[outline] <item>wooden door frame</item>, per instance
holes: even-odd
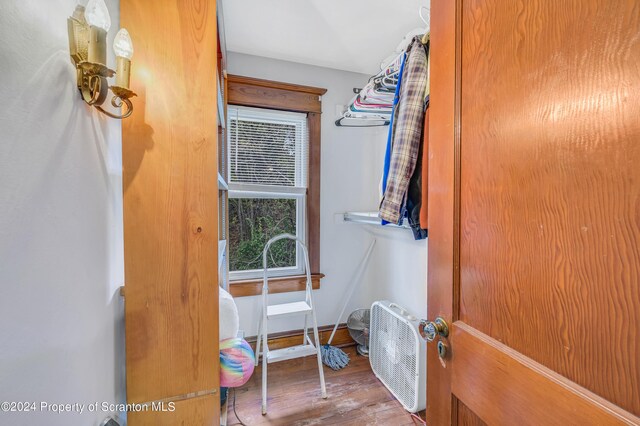
[[[524,424],[556,424],[640,424],[640,418],[634,415],[492,338],[459,321],[460,294],[461,198],[461,156],[462,6],[463,0],[433,0],[431,11],[431,71],[429,149],[429,200],[428,313],[430,321],[440,315],[449,323],[450,337],[440,339],[449,347],[445,360],[440,360],[435,343],[427,344],[427,425],[457,424],[470,418],[458,419],[458,413],[470,413],[475,421],[482,423],[478,417],[490,424],[502,424],[520,418]],[[571,409],[556,411],[551,407],[571,407]]]

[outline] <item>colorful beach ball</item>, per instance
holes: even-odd
[[[243,338],[229,338],[220,342],[220,387],[238,387],[243,385],[250,379],[255,367],[254,353],[249,344]]]

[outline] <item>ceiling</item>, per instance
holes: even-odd
[[[418,14],[419,7],[429,3],[424,0],[222,0],[227,50],[236,52],[350,71],[373,74],[379,71],[381,62],[396,50],[397,46],[408,32],[417,28],[425,28]]]

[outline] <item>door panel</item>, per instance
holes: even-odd
[[[637,337],[640,330],[640,215],[640,101],[629,99],[640,93],[640,37],[640,9],[635,2],[617,2],[592,0],[519,2],[495,0],[481,2],[464,0],[462,15],[461,189],[460,320],[632,412],[640,415],[640,341]]]
[[[458,401],[457,406],[457,424],[461,426],[486,426],[486,423],[479,417],[470,409],[460,401]]]
[[[455,350],[452,356],[452,392],[465,406],[488,424],[512,424],[514,419],[518,419],[518,424],[535,426],[548,424],[569,425],[603,425],[632,423],[633,417],[627,414],[611,403],[582,388],[577,387],[574,383],[493,339],[479,332],[461,321],[454,323],[451,340]]]
[[[623,421],[639,423],[640,405],[640,119],[640,4],[634,1],[580,0],[561,1],[434,0],[432,7],[432,62],[430,164],[429,314],[432,318],[440,314],[452,323],[452,335],[444,341],[450,346],[450,356],[439,362],[434,345],[428,349],[428,419],[433,424],[446,424],[468,408],[488,424],[526,423],[607,424]]]
[[[215,121],[217,106],[215,87],[216,63],[216,2],[201,0],[187,2],[168,0],[149,2],[145,0],[123,0],[120,5],[121,24],[131,29],[131,35],[137,48],[132,68],[132,89],[139,94],[134,100],[135,110],[132,116],[123,122],[123,153],[125,296],[127,403],[140,403],[178,397],[199,392],[216,392],[219,385],[218,310],[218,283],[217,266],[218,240],[218,194],[215,173],[217,169],[217,131]],[[214,398],[210,398],[214,408],[219,406]]]

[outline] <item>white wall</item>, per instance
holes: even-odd
[[[321,283],[321,288],[314,293],[319,325],[334,324],[345,294],[347,284],[372,239],[377,237],[377,243],[361,284],[348,308],[347,313],[357,308],[369,307],[374,300],[389,299],[404,306],[417,315],[424,317],[426,313],[426,241],[415,242],[409,230],[395,229],[337,223],[334,216],[344,211],[376,211],[379,203],[378,189],[382,168],[387,128],[340,128],[335,126],[336,106],[348,104],[354,87],[362,87],[369,79],[366,75],[230,52],[228,59],[228,73],[326,88],[328,92],[323,96],[321,179],[321,270],[326,276]],[[261,298],[253,297],[236,298],[240,316],[240,326],[248,337],[256,334]],[[303,328],[301,319],[289,318],[270,322],[269,333]],[[302,298],[300,293],[271,295],[270,303],[281,303]]]
[[[83,103],[75,86],[75,71],[69,60],[66,19],[74,11],[76,0],[11,0],[0,2],[0,100],[0,307],[0,401],[22,401],[58,403],[125,402],[123,303],[117,291],[123,283],[121,124],[117,120],[107,119]],[[86,411],[82,414],[28,413],[0,413],[0,425],[97,425],[108,413]],[[106,0],[112,18],[111,41],[119,27],[119,0]]]

